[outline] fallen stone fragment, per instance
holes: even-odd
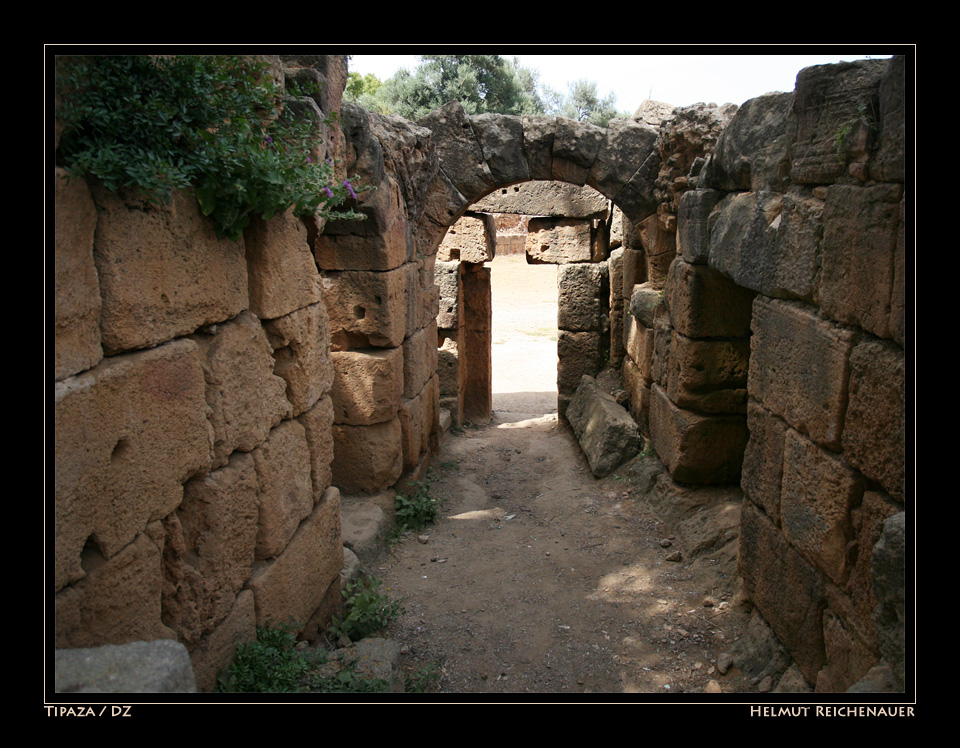
[[[718,658],[717,663],[717,669],[722,674],[726,674],[729,669],[733,664],[733,656],[728,653],[721,653]]]
[[[682,555],[679,550],[673,552],[666,556],[666,560],[672,562],[678,562],[682,560]]]
[[[622,464],[636,455],[640,448],[640,434],[638,426],[630,414],[607,393],[602,390],[594,378],[584,375],[565,413],[595,477],[600,478],[607,476]]]
[[[722,689],[720,685],[717,681],[713,679],[708,682],[704,688],[703,693],[723,693]]]

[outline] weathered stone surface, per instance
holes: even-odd
[[[532,264],[549,263],[557,264],[590,262],[592,258],[592,227],[591,222],[577,219],[551,218],[532,218],[528,225],[528,233],[525,246],[527,261]]]
[[[677,219],[678,227],[676,239],[676,251],[687,262],[693,264],[707,264],[709,257],[710,219],[714,209],[724,196],[724,193],[717,190],[692,190],[684,193],[679,202]]]
[[[332,356],[334,361],[335,377],[331,393],[335,416],[335,422],[339,424],[364,425],[392,420],[396,415],[403,389],[403,352],[400,348],[333,352]]]
[[[373,494],[392,486],[401,475],[403,467],[401,445],[402,433],[399,416],[390,421],[366,426],[333,425],[334,445],[333,484],[348,494]]]
[[[816,691],[823,693],[842,693],[868,673],[877,663],[876,655],[857,634],[855,630],[847,626],[842,618],[828,608],[824,613],[823,625],[826,666],[817,673]]]
[[[859,61],[809,67],[800,71],[797,76],[793,107],[796,131],[791,150],[790,178],[797,184],[831,184],[848,170],[844,158],[838,157],[838,139],[863,119],[868,124],[876,118],[880,81],[887,67],[888,60],[860,60]]]
[[[825,607],[823,580],[814,567],[795,550],[762,512],[750,502],[745,502],[741,513],[740,552],[739,571],[744,583],[745,592],[777,633],[778,637],[793,657],[808,682],[814,683],[825,659],[822,626],[822,614]]]
[[[624,342],[626,338],[624,323],[624,317],[626,304],[622,293],[623,283],[623,248],[616,248],[611,251],[607,264],[608,268],[608,280],[609,292],[607,298],[609,313],[610,337],[610,368],[618,369],[622,362],[625,352]]]
[[[470,202],[453,184],[441,170],[431,183],[424,199],[424,209],[417,223],[415,234],[416,251],[418,256],[436,254],[437,249],[448,229],[460,216]]]
[[[746,495],[759,506],[776,526],[780,527],[780,507],[784,452],[784,441],[788,427],[784,422],[754,401],[749,401],[747,411],[747,424],[750,435],[745,451],[742,470],[741,485]]]
[[[638,167],[653,153],[658,134],[655,128],[632,119],[614,119],[607,125],[603,141],[587,182],[605,195],[614,199],[635,173]]]
[[[577,438],[595,477],[600,478],[607,476],[623,463],[636,455],[640,446],[640,434],[636,423],[626,410],[598,386],[596,380],[584,375],[568,407],[565,414]]]
[[[96,209],[87,186],[83,180],[67,180],[65,171],[59,168],[54,171],[55,195],[55,247],[54,268],[55,300],[54,327],[54,375],[57,380],[95,366],[103,356],[100,341],[100,322],[101,302],[97,272],[93,256],[94,236],[97,219]]]
[[[795,431],[789,429],[785,435],[782,492],[780,509],[781,525],[786,538],[813,564],[838,584],[845,583],[849,572],[846,555],[848,543],[853,539],[851,511],[861,500],[864,488],[862,479],[833,454],[825,451]]]
[[[850,464],[878,483],[895,498],[902,501],[904,496],[905,434],[905,361],[903,351],[896,346],[877,341],[867,341],[855,347],[850,356],[851,369],[849,391],[849,404],[847,409],[842,440],[845,456]]]
[[[907,258],[908,249],[905,240],[905,222],[909,217],[906,212],[905,200],[901,200],[900,209],[900,220],[897,241],[894,258],[894,277],[891,301],[890,326],[893,340],[903,347],[906,340],[907,324],[905,300],[905,292],[908,270],[907,265],[908,261],[913,262],[913,257]]]
[[[890,666],[902,689],[905,672],[904,653],[906,604],[905,579],[907,543],[905,514],[901,512],[890,517],[885,521],[881,538],[874,547],[871,563],[874,587],[879,603],[874,613],[874,620],[881,654]]]
[[[292,415],[299,415],[313,407],[317,400],[330,390],[334,378],[330,349],[329,317],[324,303],[317,303],[263,324],[271,346],[275,363],[274,373],[286,381],[286,397],[292,405]]]
[[[339,512],[340,498],[338,489],[331,487],[324,494],[307,519],[301,524],[285,549],[278,557],[256,568],[249,584],[255,599],[257,625],[278,625],[291,621],[303,622],[308,620],[321,603],[328,588],[337,578],[343,564],[343,555]]]
[[[772,300],[759,296],[755,305],[748,386],[751,397],[819,444],[836,450],[840,448],[849,376],[849,356],[853,348],[854,333],[820,319],[813,308],[798,303]]]
[[[629,408],[631,414],[638,425],[642,433],[649,434],[649,407],[651,396],[649,384],[643,377],[637,364],[630,357],[625,357],[621,367],[621,375],[624,387],[627,391],[630,399]]]
[[[462,417],[467,421],[478,424],[488,422],[492,415],[492,359],[491,350],[492,322],[491,271],[487,266],[462,263],[460,270],[460,306],[458,314],[461,324],[458,343],[459,363],[459,389],[462,408]]]
[[[377,502],[343,496],[341,500],[341,530],[344,547],[356,554],[363,568],[373,568],[377,563],[386,546],[386,537],[388,530],[388,519],[383,509]]]
[[[54,417],[55,421],[54,447],[57,455],[54,520],[57,541],[54,571],[56,590],[84,576],[80,555],[85,546],[109,559],[131,542],[149,522],[170,513],[182,500],[182,482],[210,465],[213,436],[206,415],[203,374],[196,344],[189,341],[177,341],[147,351],[113,357],[87,372],[55,385]]]
[[[163,584],[161,560],[162,531],[157,521],[117,553],[105,560],[92,546],[84,552],[84,578],[58,592],[55,599],[55,646],[59,648],[93,647],[102,645],[176,638],[176,634],[161,621],[161,593]]]
[[[463,196],[468,204],[481,197],[498,185],[484,158],[484,154],[468,116],[459,102],[451,101],[423,117],[417,124],[431,130],[436,143],[442,171],[450,181]]]
[[[890,59],[881,79],[879,93],[879,132],[876,150],[870,163],[870,173],[873,178],[884,181],[903,181],[905,172],[904,160],[905,146],[905,104],[906,100],[905,67],[905,57],[900,54]]]
[[[438,250],[437,260],[447,262],[456,260],[476,263],[488,262],[494,258],[496,250],[496,232],[492,215],[480,213],[472,213],[463,216],[448,230]]]
[[[217,238],[211,223],[202,217],[194,195],[186,192],[174,192],[169,205],[155,206],[130,196],[119,197],[103,188],[92,190],[98,213],[94,250],[102,297],[101,324],[102,345],[107,354],[154,345],[191,332],[202,326],[230,319],[248,307],[248,280],[243,243]]]
[[[535,115],[521,117],[523,128],[523,145],[530,174],[530,180],[553,180],[553,158],[552,153],[556,130],[557,122],[556,118],[546,116]]]
[[[449,262],[437,261],[435,269],[435,276],[436,284],[439,289],[439,312],[437,316],[438,328],[451,330],[456,329],[459,323],[458,311],[459,283],[459,262]]]
[[[402,347],[403,357],[403,396],[407,398],[415,397],[422,389],[425,384],[437,372],[438,354],[437,344],[438,340],[438,331],[435,321],[405,340]]]
[[[298,419],[305,431],[311,464],[311,473],[314,495],[319,496],[330,486],[332,478],[333,443],[332,428],[334,421],[334,409],[331,397],[328,395],[321,398],[312,409],[301,415]]]
[[[260,493],[258,525],[255,556],[259,560],[270,558],[281,553],[303,519],[309,515],[314,506],[311,476],[311,465],[304,427],[298,421],[290,420],[282,423],[273,430],[266,441],[252,453],[254,459]]]
[[[560,395],[572,396],[579,385],[582,376],[586,375],[594,377],[600,372],[603,366],[603,352],[602,337],[599,332],[578,332],[558,330],[558,391]]]
[[[166,581],[163,601],[164,619],[177,633],[179,639],[194,648],[201,637],[211,632],[230,612],[252,569],[257,532],[259,489],[253,456],[236,452],[226,466],[185,483],[183,503],[165,519],[164,574]]]
[[[604,196],[589,186],[578,186],[556,181],[535,181],[516,184],[498,189],[477,202],[474,207],[478,210],[490,213],[505,213],[532,216],[553,216],[571,218],[583,218],[606,217],[608,210],[608,202]]]
[[[101,647],[66,650],[58,650],[55,655],[55,693],[197,693],[197,686],[189,655],[183,644],[166,639],[155,641],[133,642],[117,646],[108,644]]]
[[[622,295],[625,300],[629,300],[633,294],[635,286],[645,283],[647,279],[645,252],[641,249],[632,249],[628,247],[622,250]]]
[[[290,413],[290,402],[285,398],[285,382],[274,374],[274,361],[268,339],[258,319],[250,312],[243,312],[234,320],[209,328],[192,338],[199,348],[206,386],[206,398],[214,433],[213,466],[223,466],[234,450],[250,451],[263,441],[271,429]]]
[[[607,323],[608,306],[606,300],[609,295],[609,282],[606,263],[561,264],[558,270],[558,328],[563,330],[582,331],[602,331]]]
[[[735,483],[739,481],[744,451],[748,437],[745,417],[732,415],[710,416],[679,408],[671,402],[662,388],[655,384],[651,387],[650,422],[650,435],[657,453],[675,480],[682,483],[713,484]]]
[[[435,374],[413,398],[404,398],[400,403],[399,415],[402,431],[402,441],[404,471],[415,469],[423,455],[430,451],[434,442],[438,438],[439,420],[439,379]]]
[[[793,93],[771,93],[749,100],[743,104],[717,140],[703,178],[705,186],[716,189],[735,191],[780,189],[788,175],[791,143],[793,134],[790,119],[794,97]]]
[[[578,185],[583,185],[589,176],[605,137],[606,129],[589,123],[559,117],[556,121],[552,153],[553,157],[552,178]]]
[[[523,127],[520,117],[500,114],[485,113],[469,117],[485,160],[494,180],[498,186],[524,181],[531,177],[523,149]]]
[[[266,221],[259,217],[254,217],[244,233],[249,281],[250,309],[262,319],[275,319],[321,300],[320,278],[314,258],[310,249],[306,226],[289,211]]]
[[[902,189],[901,185],[878,185],[871,187],[835,185],[828,189],[824,212],[824,229],[819,286],[819,303],[824,314],[839,322],[854,324],[882,338],[891,338],[891,307],[893,303],[895,255],[898,243]],[[902,298],[895,301],[898,306],[903,307]]]
[[[677,255],[675,231],[664,230],[660,215],[652,215],[637,224],[637,233],[644,249],[645,271],[646,280],[658,287],[663,287],[666,281],[671,264]]]
[[[404,266],[387,272],[350,271],[330,272],[325,276],[323,300],[326,304],[331,327],[331,347],[334,351],[369,347],[392,348],[398,347],[405,337],[408,315],[408,302],[407,298],[408,274]]]
[[[217,685],[217,675],[231,664],[235,657],[238,646],[256,640],[256,622],[254,596],[250,590],[242,590],[238,595],[232,609],[216,629],[206,637],[201,645],[193,649],[190,654],[199,692],[212,692]]]
[[[754,293],[737,285],[718,272],[702,265],[692,265],[677,258],[671,266],[665,294],[671,325],[679,332],[689,337],[745,337],[749,335],[752,305]]]
[[[695,410],[702,413],[746,413],[747,381],[750,344],[749,339],[705,340],[688,338],[674,330],[661,336],[652,371],[653,378],[662,386],[673,403],[682,408]]]

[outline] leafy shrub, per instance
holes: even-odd
[[[345,601],[343,618],[333,617],[328,633],[334,638],[345,636],[354,641],[358,640],[384,629],[394,620],[401,610],[399,602],[391,600],[377,591],[382,583],[373,577],[362,581],[354,580],[348,583],[346,589],[340,591]]]
[[[307,107],[285,107],[283,94],[266,73],[266,64],[248,57],[190,55],[169,57],[108,55],[64,58],[59,65],[57,85],[61,103],[58,115],[64,128],[57,153],[71,178],[92,176],[112,191],[134,188],[151,203],[167,202],[173,190],[193,187],[203,213],[211,218],[219,236],[238,239],[254,214],[268,219],[291,208],[299,215],[315,213],[325,217],[354,218],[353,211],[333,212],[356,193],[350,182],[336,183],[332,163],[319,159],[313,149],[319,141],[320,124]]]
[[[430,480],[411,483],[415,490],[412,495],[397,494],[395,502],[396,533],[419,530],[434,523],[438,515],[438,502],[431,495],[429,491]]]

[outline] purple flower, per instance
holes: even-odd
[[[345,180],[342,184],[343,184],[344,188],[345,186],[353,199],[357,199],[357,196],[350,182]]]
[[[265,141],[267,145],[269,145],[273,143],[273,139],[271,136],[267,136],[266,141]]]
[[[312,159],[309,157],[307,157],[306,160],[307,163],[312,163]]]
[[[325,187],[324,189],[330,199],[334,198],[334,194],[331,189],[330,187]]]

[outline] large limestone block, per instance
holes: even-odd
[[[301,415],[298,419],[305,430],[311,463],[311,472],[314,495],[319,496],[330,486],[332,478],[333,442],[332,428],[334,421],[334,409],[331,397],[328,395],[321,398],[312,409]]]
[[[516,184],[496,190],[474,204],[476,209],[491,213],[505,213],[526,216],[554,216],[572,218],[606,218],[609,209],[607,198],[589,186],[579,187],[562,182],[550,181],[533,181]]]
[[[410,398],[416,396],[430,378],[435,375],[438,365],[438,333],[436,322],[433,322],[404,341],[402,348],[403,356],[403,397]]]
[[[424,199],[424,208],[417,223],[414,235],[417,256],[427,256],[435,254],[450,225],[456,221],[470,202],[441,170],[434,178],[427,189]]]
[[[529,223],[525,247],[527,261],[532,264],[557,264],[590,262],[592,258],[592,222],[579,219],[553,218],[532,218]]]
[[[262,319],[275,319],[321,300],[321,283],[315,260],[310,249],[306,226],[290,210],[267,221],[255,216],[244,233],[249,282],[250,309]]]
[[[520,117],[501,114],[485,113],[469,117],[489,169],[496,183],[502,185],[525,181],[531,177],[523,148],[523,127]]]
[[[787,542],[783,535],[757,507],[747,500],[743,506],[741,514],[739,572],[744,584],[744,590],[790,653],[808,681],[813,683],[825,660],[822,623],[822,615],[826,606],[824,589],[825,583],[820,573],[797,551]]]
[[[644,251],[627,247],[623,249],[622,260],[621,293],[624,300],[629,300],[633,294],[635,286],[646,282],[647,278],[646,271],[646,261]]]
[[[612,198],[616,197],[637,171],[638,166],[644,162],[654,151],[658,133],[657,129],[632,119],[614,119],[607,125],[602,144],[588,180],[589,184]]]
[[[640,447],[640,434],[637,424],[627,411],[615,401],[613,397],[602,390],[592,377],[584,376],[568,406],[565,415],[579,442],[595,477],[600,478],[607,476],[623,463],[636,455]]]
[[[177,631],[178,638],[192,646],[224,619],[233,607],[252,570],[257,533],[259,490],[253,456],[237,452],[226,466],[189,481],[184,485],[184,498],[177,510],[165,519],[164,574],[169,583],[164,594],[165,622]]]
[[[217,676],[233,662],[239,645],[255,641],[256,637],[256,622],[254,596],[250,590],[242,590],[237,597],[234,606],[224,620],[206,637],[201,645],[193,649],[190,654],[198,691],[204,693],[213,691],[217,684]]]
[[[752,304],[754,293],[737,285],[718,272],[702,265],[691,265],[678,258],[672,263],[665,291],[665,297],[672,327],[687,336],[695,338],[710,337],[744,337],[749,335]]]
[[[184,644],[167,639],[133,642],[122,645],[107,644],[100,647],[57,650],[54,656],[55,693],[138,693],[197,693],[197,684],[188,652]],[[120,713],[119,707],[112,707],[112,717]]]
[[[398,415],[392,421],[364,426],[334,425],[333,430],[334,443],[333,484],[348,494],[377,493],[393,485],[399,478],[403,471],[402,448],[402,429]]]
[[[850,571],[847,567],[847,546],[853,539],[851,511],[861,500],[864,488],[863,480],[840,459],[811,442],[795,431],[789,430],[785,436],[782,493],[780,511],[782,528],[787,539],[812,563],[838,584],[844,584]]]
[[[608,322],[607,315],[608,310],[609,282],[606,263],[561,264],[558,274],[558,329],[577,331],[602,331]]]
[[[311,461],[304,428],[298,421],[290,420],[282,423],[273,430],[266,441],[253,452],[259,490],[259,513],[255,555],[258,560],[270,558],[281,553],[303,519],[310,514],[314,504],[313,484],[311,478]]]
[[[468,116],[459,102],[451,101],[420,119],[417,124],[431,130],[437,147],[441,170],[469,203],[481,197],[495,187],[497,183],[487,163]]]
[[[335,376],[331,392],[336,424],[367,425],[391,420],[396,416],[404,386],[404,357],[402,348],[373,349],[333,352]]]
[[[402,446],[404,471],[415,469],[423,456],[430,452],[434,441],[438,438],[439,426],[439,379],[435,374],[414,398],[404,398],[401,402],[399,413],[402,432]]]
[[[634,363],[647,386],[653,381],[652,365],[654,360],[655,343],[656,337],[655,330],[647,327],[639,321],[629,311],[625,313],[624,332],[624,346],[626,353]]]
[[[666,282],[672,262],[677,255],[675,230],[665,230],[660,215],[652,215],[636,224],[638,233],[644,250],[645,270],[645,279],[657,287],[662,287]]]
[[[849,375],[849,357],[856,339],[853,331],[839,327],[821,319],[813,308],[799,303],[772,300],[759,296],[755,305],[748,386],[751,397],[817,443],[835,450],[840,449]]]
[[[747,421],[750,437],[745,450],[742,471],[741,486],[748,498],[759,506],[776,526],[780,527],[780,508],[784,453],[784,442],[788,426],[781,420],[754,401],[749,401],[747,411]]]
[[[733,415],[704,415],[680,408],[671,402],[662,388],[655,384],[651,387],[650,420],[650,435],[657,453],[677,482],[715,485],[739,482],[744,451],[749,436],[745,417]]]
[[[480,213],[464,215],[447,231],[437,253],[438,260],[448,262],[457,260],[474,263],[481,263],[490,261],[494,258],[496,250],[496,231],[492,215]]]
[[[556,121],[553,144],[552,178],[577,185],[585,184],[590,174],[606,135],[606,129],[586,122],[559,117]]]
[[[712,229],[709,240],[709,264],[732,278],[737,284],[773,297],[813,300],[817,276],[820,269],[820,249],[823,232],[823,201],[802,192],[787,193],[763,192],[759,193],[741,193],[729,196],[720,203],[711,219]]]
[[[385,272],[355,271],[332,272],[325,275],[323,300],[326,304],[330,321],[332,350],[340,350],[375,347],[382,348],[395,348],[401,345],[406,334],[408,317],[408,273],[405,266]]]
[[[559,330],[558,335],[558,391],[561,396],[571,397],[579,385],[582,376],[586,375],[594,377],[603,369],[603,347],[601,333],[592,331],[578,332]]]
[[[900,512],[887,518],[884,522],[882,534],[874,547],[871,562],[873,584],[879,603],[873,615],[878,638],[879,652],[890,665],[902,688],[905,674],[904,652],[907,605],[905,579],[908,562],[909,545],[905,514]]]
[[[878,185],[870,187],[835,185],[828,189],[824,211],[824,228],[819,286],[819,302],[823,313],[835,321],[857,325],[882,338],[892,338],[891,321],[892,306],[903,307],[902,295],[894,301],[895,277],[895,258],[898,246],[902,190],[901,185]]]
[[[206,397],[214,433],[214,466],[223,466],[234,450],[250,451],[263,441],[269,433],[290,411],[290,404],[285,395],[285,382],[274,374],[274,360],[268,339],[257,317],[247,310],[233,320],[207,329],[191,338],[199,346],[206,384]]]
[[[59,591],[55,599],[55,646],[59,648],[87,647],[159,639],[176,639],[176,633],[164,624],[161,617],[161,594],[164,583],[161,560],[162,531],[157,523],[152,523],[150,527],[109,559],[104,559],[96,549],[90,548],[84,554],[85,575],[83,579]]]
[[[553,160],[552,153],[557,123],[557,118],[539,115],[529,115],[521,118],[523,129],[523,146],[530,174],[530,180],[553,180],[552,170]]]
[[[677,222],[678,227],[676,241],[678,254],[687,262],[694,264],[706,264],[709,258],[710,218],[715,207],[725,194],[717,190],[688,190],[681,196],[678,209]]]
[[[307,519],[302,522],[293,537],[280,555],[256,568],[249,584],[255,599],[257,625],[279,625],[293,621],[301,626],[305,624],[321,603],[330,585],[337,579],[344,562],[340,521],[340,496],[337,488],[331,487],[324,494]]]
[[[900,54],[890,59],[880,83],[879,106],[880,131],[877,140],[877,149],[870,162],[870,170],[872,178],[884,181],[903,181],[905,172],[905,121],[907,96],[905,78],[905,57]]]
[[[93,190],[98,214],[94,251],[103,302],[101,317],[102,346],[107,354],[148,347],[194,331],[202,326],[230,319],[248,307],[248,279],[243,242],[218,239],[211,223],[201,215],[196,199],[190,193],[174,192],[168,205],[157,206],[129,196],[119,197],[103,188]]]
[[[850,359],[851,370],[849,396],[842,441],[846,459],[866,476],[877,482],[896,499],[902,501],[904,497],[905,459],[905,367],[904,352],[896,346],[877,341],[867,341],[853,349]]]
[[[325,394],[330,390],[334,377],[333,363],[330,352],[330,331],[328,315],[324,303],[316,303],[279,318],[265,322],[263,326],[271,345],[275,362],[274,373],[286,382],[286,396],[292,406],[292,415],[298,415],[307,411]]]
[[[213,434],[206,417],[204,377],[196,344],[183,339],[147,351],[112,357],[85,373],[56,384],[54,406],[55,429],[54,442],[56,456],[54,525],[56,540],[54,571],[56,590],[84,576],[80,554],[88,544],[109,560],[132,541],[149,522],[165,516],[182,501],[182,484],[194,474],[210,467]]]
[[[93,255],[94,235],[97,219],[96,208],[84,180],[67,180],[65,171],[58,168],[54,172],[55,192],[55,247],[54,270],[55,293],[54,336],[55,355],[54,374],[58,380],[89,368],[99,362],[103,355],[100,342],[100,323],[101,301],[98,277]]]
[[[437,261],[435,268],[435,279],[439,292],[439,309],[437,317],[437,324],[440,329],[452,330],[458,328],[459,284],[459,262],[449,261]]]
[[[642,433],[649,434],[649,409],[651,397],[650,385],[643,377],[638,366],[629,357],[625,357],[621,367],[621,374],[624,387],[629,394],[630,402],[629,411],[637,423]]]

